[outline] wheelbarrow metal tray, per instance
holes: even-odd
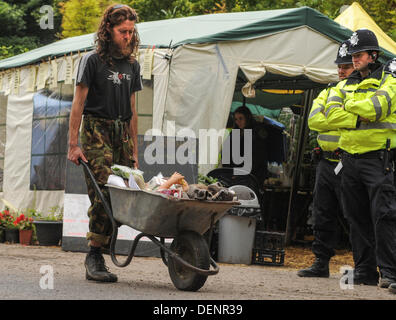
[[[202,235],[210,228],[213,216],[213,224],[224,215],[231,207],[239,204],[239,202],[225,201],[206,201],[169,197],[160,193],[119,187],[106,184],[109,189],[113,216],[116,221],[120,223],[131,227],[137,230],[150,235],[166,238],[174,238],[182,231],[188,230],[197,232]]]

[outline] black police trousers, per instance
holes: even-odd
[[[360,274],[371,275],[376,272],[378,265],[381,276],[396,280],[396,191],[394,185],[394,177],[393,172],[385,173],[383,160],[378,157],[370,159],[359,158],[355,158],[345,155],[342,159],[343,167],[341,177],[341,191],[345,214],[351,226],[350,237],[353,253],[353,257],[355,265],[355,271]]]
[[[335,174],[334,170],[338,162],[333,162],[323,159],[321,159],[317,165],[315,183],[313,194],[313,211],[312,215],[314,240],[312,246],[312,250],[316,257],[324,260],[328,260],[336,254],[334,250],[337,240],[337,216],[342,214],[341,195],[341,181],[340,176]]]

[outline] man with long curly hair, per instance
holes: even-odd
[[[88,164],[92,171],[98,184],[108,201],[110,202],[108,191],[103,187],[111,173],[111,167],[114,163],[138,168],[137,131],[137,114],[135,106],[135,92],[142,89],[140,74],[140,65],[135,59],[139,43],[139,37],[135,24],[137,20],[137,13],[127,5],[116,4],[109,7],[105,11],[96,35],[96,50],[90,52],[81,59],[78,69],[75,93],[70,116],[69,129],[69,140],[68,159],[78,165],[80,158]],[[99,198],[95,194],[92,182],[86,177],[87,187],[91,205],[88,210],[89,222],[89,230],[87,238],[90,249],[85,260],[86,274],[86,279],[104,282],[117,282],[117,276],[107,270],[102,253],[102,248],[108,248],[110,237],[112,233],[112,225]],[[84,114],[80,140],[81,147],[78,143],[79,130],[82,119]]]

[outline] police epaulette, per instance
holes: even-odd
[[[328,89],[336,86],[337,84],[337,82],[331,82],[333,83],[329,83],[327,86]]]
[[[394,59],[388,61],[385,66],[384,71],[386,73],[390,74],[394,77],[396,77],[396,58],[392,58]]]

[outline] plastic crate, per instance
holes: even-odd
[[[272,232],[266,231],[261,231],[257,230],[255,234],[255,238],[254,249],[276,250],[283,250],[284,248],[285,237],[285,233]]]
[[[254,249],[256,248],[252,249],[252,264],[267,265],[282,266],[284,265],[285,251],[283,250],[278,250],[258,249]]]

